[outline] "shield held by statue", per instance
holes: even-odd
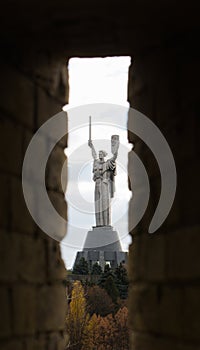
[[[114,153],[118,152],[119,146],[119,135],[112,135],[111,138],[111,150],[112,154],[116,154]]]

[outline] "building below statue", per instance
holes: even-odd
[[[123,252],[117,231],[113,230],[113,226],[98,226],[93,228],[91,231],[88,231],[84,245],[83,251],[79,251],[76,256],[75,263],[76,265],[83,256],[87,262],[88,262],[90,270],[94,264],[97,262],[101,267],[104,271],[105,264],[109,264],[111,268],[115,268],[121,264],[119,263],[127,263],[128,254],[127,252]]]

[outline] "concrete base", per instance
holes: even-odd
[[[111,268],[115,268],[121,264],[119,263],[127,263],[128,258],[128,254],[127,252],[119,251],[121,252],[113,251],[100,251],[88,250],[86,251],[82,251],[77,253],[75,263],[76,265],[83,256],[88,263],[90,271],[92,267],[97,261],[100,266],[101,266],[102,270],[104,270],[105,264],[109,264]]]
[[[83,250],[92,250],[111,251],[122,251],[122,249],[121,245],[117,231],[114,231],[112,226],[101,226],[99,227],[93,227],[92,231],[88,231]]]
[[[113,230],[113,226],[103,226],[99,227],[95,227],[90,231],[88,231],[84,246],[83,251],[78,252],[76,258],[75,265],[83,256],[89,265],[90,270],[94,263],[98,262],[103,270],[106,264],[110,264],[111,268],[115,268],[120,265],[121,262],[127,263],[128,256],[127,252],[123,252],[117,231]]]

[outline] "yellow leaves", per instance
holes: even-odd
[[[71,301],[69,308],[69,312],[66,321],[67,331],[69,335],[70,341],[68,348],[69,348],[73,349],[75,345],[77,349],[81,349],[83,336],[85,329],[89,319],[89,315],[86,312],[86,302],[84,294],[84,289],[80,282],[81,281],[75,281],[73,287]]]
[[[115,315],[110,314],[105,317],[98,316],[94,313],[90,318],[86,311],[86,301],[84,293],[84,289],[80,282],[81,281],[75,281],[73,287],[71,301],[69,308],[69,311],[67,319],[67,331],[69,335],[70,341],[66,349],[81,350],[129,350],[128,341],[128,326],[127,328],[128,311],[125,306],[119,309]]]
[[[115,316],[116,323],[122,327],[126,327],[127,326],[128,316],[128,311],[127,307],[123,306],[125,307],[119,309]]]

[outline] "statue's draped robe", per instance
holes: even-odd
[[[110,200],[114,195],[115,188],[114,181],[114,177],[116,174],[116,166],[115,162],[114,157],[106,161],[97,159],[94,160],[93,171],[94,174],[93,179],[95,182],[95,206],[96,226],[107,226],[111,224],[110,209]]]

